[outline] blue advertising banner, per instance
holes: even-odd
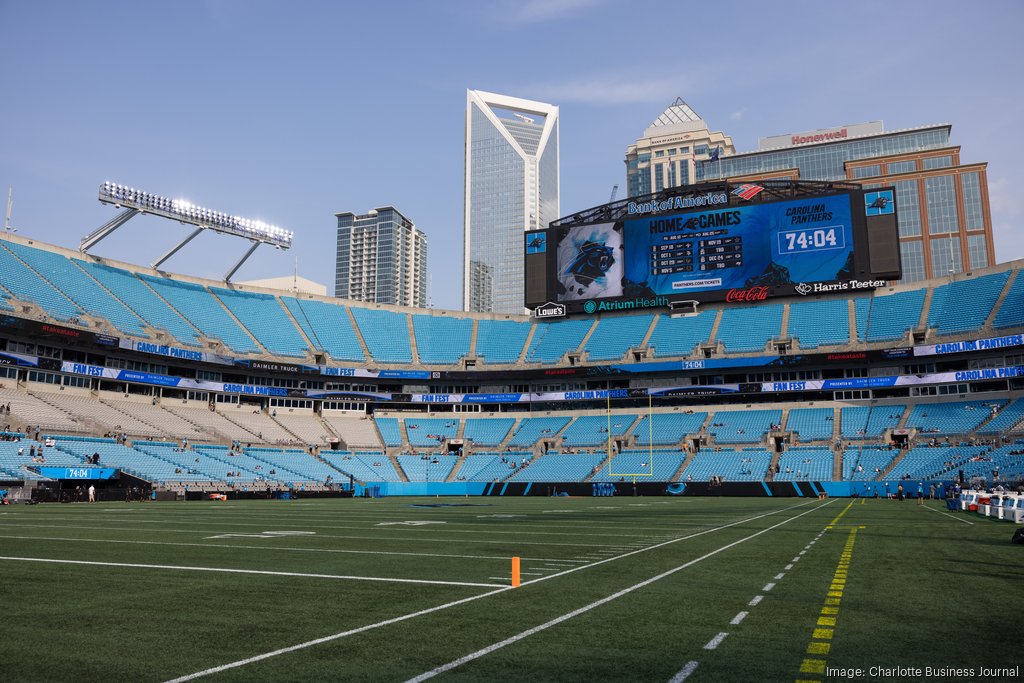
[[[64,467],[42,466],[37,468],[39,473],[43,476],[53,479],[105,480],[115,478],[117,470],[111,468],[77,467]]]

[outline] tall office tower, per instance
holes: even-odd
[[[501,95],[468,90],[466,113],[463,293],[465,311],[520,314],[524,312],[524,231],[545,227],[559,217],[559,127],[557,106]]]
[[[866,187],[895,186],[902,269],[902,283],[945,276],[995,264],[995,255],[985,162],[961,163],[959,146],[950,144],[951,124],[940,124],[886,132],[881,121],[862,123],[761,138],[757,151],[722,156],[714,161],[698,161],[696,181],[727,179],[739,181],[778,178],[824,181],[853,181]]]
[[[347,212],[337,214],[337,243],[335,296],[340,298],[413,307],[427,307],[427,238],[412,222],[392,206],[373,209],[363,216]]]
[[[696,181],[695,165],[698,161],[736,153],[732,139],[721,132],[711,132],[705,122],[681,98],[677,99],[646,128],[641,138],[634,144],[627,147],[625,162],[627,169],[627,193],[629,197],[636,197],[660,191],[666,188],[689,185]]]

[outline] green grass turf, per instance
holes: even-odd
[[[0,560],[0,681],[101,680],[163,681],[476,596],[476,600],[217,673],[201,680],[235,681],[384,680],[403,681],[527,631],[690,562],[688,567],[441,674],[438,681],[668,681],[691,660],[698,663],[688,681],[824,679],[799,670],[809,656],[838,668],[956,667],[976,670],[975,680],[1012,679],[980,675],[980,667],[1016,667],[1023,674],[1020,645],[1024,640],[1024,548],[1008,543],[1015,526],[973,515],[947,513],[939,500],[919,507],[913,501],[685,498],[485,498],[279,501],[62,505],[5,508],[0,515],[0,556],[319,574],[331,577],[288,576]],[[855,526],[857,533],[828,655],[805,654],[844,546]],[[372,577],[507,586],[512,555],[522,556],[524,586],[513,590],[464,585],[378,582],[333,577]],[[427,509],[412,504],[441,502],[473,505]],[[266,531],[315,532],[299,536],[261,536]],[[728,634],[713,651],[704,646],[721,632]],[[742,610],[749,613],[739,624],[729,624]]]

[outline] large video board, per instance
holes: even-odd
[[[605,212],[605,221],[586,220],[591,216],[601,218],[602,212],[594,210],[576,224],[563,220],[547,231],[546,240],[551,248],[545,260],[546,300],[566,305],[567,312],[659,307],[677,301],[760,300],[772,297],[882,287],[884,279],[899,278],[898,241],[892,190],[843,190],[763,201],[749,201],[764,187],[746,184],[729,193],[723,191],[626,204],[620,212]],[[528,305],[541,303],[536,287]]]

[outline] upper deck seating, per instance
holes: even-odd
[[[780,336],[784,307],[780,304],[761,304],[763,305],[740,308],[728,308],[723,310],[717,334],[717,338],[723,345],[727,353],[764,351],[769,340]]]
[[[288,357],[304,357],[311,351],[277,298],[266,294],[219,288],[211,288],[212,292],[261,344],[268,351],[274,355]]]
[[[906,335],[907,331],[918,327],[926,292],[925,288],[891,294],[855,299],[855,307],[859,341],[871,342],[900,340]]]
[[[38,304],[49,317],[59,321],[66,321],[77,319],[85,313],[80,307],[42,277],[29,268],[4,246],[9,242],[0,242],[0,284],[15,297],[21,300]]]
[[[366,360],[355,331],[349,318],[346,307],[338,304],[332,304],[316,300],[302,300],[282,295],[281,300],[299,323],[308,337],[316,347],[328,353],[333,360],[362,362]]]
[[[849,315],[847,299],[830,299],[817,301],[796,302],[790,303],[790,314],[788,326],[788,337],[797,339],[801,349],[810,349],[830,345],[846,345],[850,343]]]
[[[998,298],[1004,287],[1009,275],[1008,271],[958,281],[934,287],[927,324],[939,334],[950,334],[980,329],[993,309]]]
[[[639,348],[649,328],[654,315],[640,315],[621,316],[610,318],[602,318],[584,347],[588,360],[593,361],[622,359],[628,350],[632,348]]]
[[[517,362],[523,351],[523,347],[531,329],[532,323],[525,322],[483,319],[478,321],[477,329],[476,356],[480,357],[488,364],[512,364]]]
[[[525,361],[532,363],[554,363],[563,357],[567,353],[575,352],[591,327],[593,321],[589,319],[572,319],[553,322],[537,323],[535,332]]]
[[[260,349],[228,313],[218,300],[203,286],[174,279],[157,277],[145,274],[138,275],[155,291],[207,337],[220,340],[231,350],[238,353],[261,353]]]
[[[411,314],[420,364],[454,364],[469,353],[472,335],[473,320],[468,318]]]
[[[412,354],[406,314],[383,310],[354,307],[350,309],[372,359],[381,363],[403,363],[408,364],[412,362]]]
[[[660,315],[647,345],[654,349],[654,355],[661,358],[666,357],[684,357],[692,354],[697,345],[708,340],[718,311],[711,310],[701,312],[694,316],[674,318],[664,314]]]

